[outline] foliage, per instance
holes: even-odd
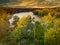
[[[17,24],[16,23],[18,22],[19,18],[18,16],[14,16],[13,18],[13,22],[12,25],[16,26]]]
[[[54,25],[52,26],[55,26],[51,29],[47,30],[47,31],[44,36],[44,44],[46,45],[50,44],[48,45],[59,45],[60,43],[59,36],[60,38],[60,26],[59,22],[60,24],[60,19],[56,19],[54,20],[53,21]]]
[[[8,12],[8,15],[4,10],[0,9],[0,39],[7,35],[10,28],[9,25],[10,27],[9,21],[8,21],[11,16]]]
[[[23,45],[21,43],[28,45],[27,43],[28,42],[24,40],[29,40],[28,43],[29,43],[31,37],[32,39],[32,35],[31,34],[33,33],[28,31],[30,28],[30,31],[32,31],[32,24],[30,20],[32,18],[29,16],[21,18],[20,18],[16,24],[16,26],[14,30],[13,30],[9,36],[10,36],[9,39],[10,37],[10,41],[9,41],[12,45],[16,45],[20,42],[21,45]],[[22,43],[22,41],[23,41],[23,42]]]
[[[27,18],[23,18],[19,19],[18,23],[17,21],[17,26],[20,28],[25,28],[29,27],[30,23],[30,16],[25,17]]]
[[[47,15],[49,13],[47,11],[39,10],[34,10],[34,14],[42,17],[43,16]]]
[[[59,14],[60,10],[57,8],[58,9],[55,8],[53,9],[44,9],[34,10],[33,14],[34,13],[36,14],[34,15],[40,16],[40,17],[39,21],[35,21],[30,15],[22,18],[20,18],[16,16],[14,18],[13,25],[15,25],[14,29],[13,27],[12,29],[9,25],[9,21],[8,21],[11,16],[8,12],[8,15],[4,10],[0,9],[0,45],[59,45],[60,43],[60,17],[59,19],[60,13]]]
[[[35,25],[36,27],[35,26],[36,30],[35,28],[36,40],[37,38],[36,42],[38,40],[38,43],[35,45],[41,45],[39,44],[43,45],[44,43],[44,34],[45,30],[41,24],[41,23],[37,21]]]

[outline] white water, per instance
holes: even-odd
[[[11,25],[13,21],[13,17],[15,16],[19,16],[17,17],[21,18],[25,17],[29,15],[33,18],[34,17],[35,17],[35,21],[38,21],[39,19],[39,17],[35,15],[31,12],[20,12],[22,13],[17,13],[13,14],[13,15],[11,19],[9,19],[10,25]]]

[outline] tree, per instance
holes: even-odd
[[[54,23],[54,28],[52,29],[48,29],[46,33],[45,31],[44,38],[44,44],[47,45],[59,45],[60,43],[60,38],[59,40],[60,36],[60,23],[59,25],[60,21],[59,22],[60,19],[56,19],[52,22]]]
[[[13,18],[13,22],[12,25],[17,26],[16,22],[17,23],[18,22],[19,18],[18,16],[14,16]]]
[[[11,15],[6,13],[6,11],[2,9],[0,9],[0,39],[7,35],[10,28],[10,24],[8,20],[10,19]]]
[[[43,26],[40,24],[42,23],[37,21],[35,25],[37,27],[33,27],[35,28],[35,33],[36,35],[35,36],[37,40],[36,41],[38,41],[36,45],[44,45],[44,36],[45,30],[46,30],[44,26]],[[36,43],[37,42],[35,42],[35,43]]]
[[[44,10],[35,10],[33,11],[35,15],[42,17],[48,14],[48,11]]]
[[[31,16],[23,17],[23,18],[21,18],[17,21],[15,29],[11,32],[11,34],[10,34],[10,42],[12,45],[17,45],[19,42],[22,42],[23,44],[24,40],[30,40],[30,38],[32,38],[31,34],[33,33],[29,31],[32,31],[32,23],[31,23]],[[27,43],[27,41],[25,43]],[[23,42],[22,41],[23,41]],[[28,43],[29,43],[29,42]]]

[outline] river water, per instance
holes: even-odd
[[[12,19],[9,19],[10,25],[12,25],[13,19],[14,16],[18,16],[20,18],[26,17],[26,16],[30,15],[32,19],[34,16],[35,20],[35,21],[39,21],[39,17],[38,16],[33,14],[33,12],[22,12],[18,13],[12,14],[14,15],[10,18]]]

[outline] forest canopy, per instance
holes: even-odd
[[[9,20],[12,16],[12,14],[10,13],[6,13],[9,12],[3,9],[0,9],[0,45],[60,45],[60,8],[52,8],[54,9],[50,8],[52,9],[36,9],[32,11],[34,15],[38,16],[39,18],[38,22],[37,20],[36,22],[34,16],[33,18],[29,15],[25,17],[20,18],[17,16],[13,17],[14,19],[13,23],[11,24],[14,25],[14,27],[10,27],[10,23]]]

